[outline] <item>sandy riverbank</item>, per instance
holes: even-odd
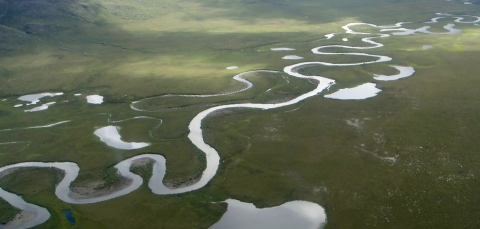
[[[126,188],[132,184],[132,180],[121,176],[117,174],[120,178],[120,181],[108,187],[99,190],[98,188],[104,185],[104,180],[96,180],[87,182],[83,182],[77,186],[70,187],[71,192],[69,196],[72,198],[81,199],[86,199],[100,197],[105,196]],[[132,162],[131,168],[145,166],[150,163],[155,162],[149,158],[141,158]]]
[[[24,211],[22,211],[16,215],[13,220],[12,220],[8,223],[2,226],[0,226],[0,228],[5,229],[12,229],[17,228],[22,225],[26,223],[35,219],[36,215],[30,212]]]

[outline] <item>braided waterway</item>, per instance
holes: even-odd
[[[202,188],[216,175],[220,162],[220,157],[217,151],[204,141],[201,125],[204,118],[216,111],[233,108],[244,108],[268,110],[292,105],[319,94],[335,84],[334,80],[321,76],[310,76],[299,73],[300,69],[315,66],[330,66],[334,67],[357,66],[392,61],[390,57],[386,56],[355,52],[324,52],[323,50],[329,48],[338,48],[358,50],[365,50],[383,47],[383,44],[372,40],[391,36],[390,34],[382,33],[375,34],[355,31],[352,27],[362,25],[380,29],[381,33],[391,31],[393,35],[408,35],[417,33],[434,34],[456,34],[462,30],[454,28],[454,24],[449,24],[443,28],[449,31],[445,33],[433,33],[428,31],[429,27],[422,27],[417,30],[402,28],[406,21],[390,26],[380,26],[364,23],[351,23],[343,27],[347,34],[372,35],[361,40],[371,46],[330,45],[317,47],[312,49],[313,53],[319,55],[359,56],[372,58],[371,61],[348,63],[314,62],[303,62],[287,66],[282,70],[290,76],[308,80],[316,83],[316,88],[291,100],[278,103],[247,103],[223,105],[209,108],[197,114],[190,122],[188,139],[205,154],[206,162],[206,168],[203,172],[201,178],[194,184],[174,189],[165,186],[162,182],[166,171],[166,161],[163,156],[155,154],[142,154],[122,161],[115,166],[120,176],[132,181],[126,187],[103,196],[88,198],[74,198],[69,185],[77,178],[80,169],[76,163],[70,162],[26,162],[0,167],[0,173],[19,168],[54,168],[64,171],[64,177],[56,187],[55,194],[62,201],[72,204],[87,204],[96,203],[116,198],[127,194],[139,188],[144,180],[138,175],[130,172],[130,168],[136,160],[148,158],[154,161],[152,176],[148,182],[148,186],[154,194],[161,195],[178,194],[192,191]],[[305,225],[308,220],[308,227],[302,228],[318,228],[326,222],[325,210],[318,204],[305,201],[296,201],[268,209],[257,209],[250,204],[234,200],[227,200],[229,208],[222,218],[213,228],[227,224],[229,229],[242,228],[242,222],[255,223],[251,226],[262,225],[262,228],[280,228],[270,216],[287,215],[298,220],[299,225]],[[26,202],[20,196],[6,191],[0,188],[0,196],[13,206],[36,216],[33,219],[23,224],[16,226],[16,228],[30,228],[46,222],[50,218],[50,213],[46,208]],[[342,89],[324,97],[339,99],[363,99],[374,96],[381,90],[375,90],[375,84],[369,82],[368,85],[355,87],[355,94],[349,93],[349,89]],[[382,81],[395,80],[413,75],[415,71],[412,67],[391,65],[401,73],[391,76],[375,75],[375,79]],[[259,71],[252,71],[238,74],[234,79],[247,85],[239,90],[226,93],[207,95],[166,95],[171,96],[205,97],[222,96],[247,90],[254,85],[242,77],[246,74]],[[455,23],[476,23],[480,21],[479,17],[466,15],[458,16],[447,14],[437,14],[443,18],[455,18]],[[286,51],[295,52],[294,48],[272,48],[272,51]],[[235,215],[242,215],[240,223],[235,223]],[[438,23],[439,17],[433,19],[428,23]],[[135,107],[136,102],[130,105],[135,110],[142,110]],[[469,21],[463,17],[471,17],[476,20]],[[273,73],[277,71],[259,70]],[[264,213],[265,217],[257,216]],[[62,122],[45,127],[61,124]],[[249,214],[253,212],[258,212],[258,214]],[[326,37],[332,38],[333,34]],[[364,91],[360,88],[368,88]]]

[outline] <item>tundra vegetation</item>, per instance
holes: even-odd
[[[187,138],[189,122],[197,113],[213,105],[247,102],[265,103],[289,99],[315,88],[310,82],[283,74],[283,67],[296,62],[281,58],[290,54],[304,57],[303,61],[354,62],[372,60],[364,57],[312,55],[311,48],[332,44],[364,45],[361,35],[342,35],[323,41],[324,34],[345,32],[340,28],[352,21],[388,25],[403,21],[414,22],[413,28],[434,17],[437,12],[480,16],[480,7],[475,0],[469,6],[458,0],[262,0],[206,0],[200,1],[150,0],[26,0],[0,0],[0,146],[0,166],[27,161],[49,162],[53,161],[74,162],[82,169],[73,186],[97,183],[96,190],[106,189],[121,182],[113,166],[124,159],[143,153],[157,153],[166,157],[167,171],[164,183],[174,187],[197,180],[205,166],[205,156]],[[67,204],[56,198],[53,190],[64,174],[54,169],[19,169],[1,178],[0,185],[3,189],[19,194],[27,201],[47,208],[52,216],[41,228],[207,228],[219,220],[226,210],[226,204],[211,204],[230,198],[252,203],[259,207],[271,207],[295,200],[304,200],[320,204],[327,212],[327,228],[478,228],[480,224],[480,167],[480,126],[479,79],[480,27],[456,23],[463,33],[452,35],[433,35],[393,36],[380,41],[385,47],[369,50],[371,54],[391,56],[392,62],[350,67],[311,67],[300,70],[304,74],[319,75],[337,80],[331,91],[373,81],[373,74],[396,75],[390,64],[413,66],[417,72],[411,77],[393,82],[375,82],[382,92],[374,98],[357,101],[342,101],[327,99],[321,94],[291,106],[271,110],[231,109],[213,114],[202,121],[205,140],[220,153],[221,163],[216,176],[202,189],[184,194],[160,196],[151,193],[146,183],[139,189],[125,196],[99,203],[83,205]],[[149,147],[128,151],[108,147],[93,134],[96,128],[108,125],[119,126],[122,140],[129,142],[151,142]],[[24,107],[15,108],[18,96],[41,92],[64,92],[63,96],[42,98],[42,102],[56,102],[47,111],[24,113]],[[244,76],[254,84],[252,89],[236,94],[209,98],[167,96],[223,93],[240,89],[244,86],[231,78],[236,74],[255,69],[277,70],[281,73],[255,73]],[[11,220],[19,211],[0,198],[0,224]],[[151,176],[152,163],[131,168],[145,179]],[[105,103],[99,105],[88,104],[84,96],[90,94],[103,95]],[[72,121],[50,128],[22,129],[66,120]],[[76,225],[70,225],[62,212],[70,208],[76,220]],[[293,47],[296,51],[272,52],[271,47]],[[110,121],[127,119],[142,115],[156,119],[132,119],[114,124]],[[138,108],[155,112],[135,111],[129,104],[139,100]],[[433,31],[444,31],[441,25],[431,24]],[[225,68],[234,65],[240,67],[231,71]]]

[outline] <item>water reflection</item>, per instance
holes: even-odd
[[[323,226],[326,222],[326,215],[324,210],[320,205],[305,201],[296,201],[288,202],[279,206],[275,207],[259,209],[250,203],[246,203],[233,199],[229,199],[224,202],[228,203],[228,207],[227,211],[220,220],[209,229],[276,229],[316,229],[323,228]]]

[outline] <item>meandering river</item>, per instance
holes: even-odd
[[[113,193],[103,196],[91,198],[73,198],[69,186],[77,177],[80,169],[76,163],[70,162],[27,162],[10,165],[0,168],[0,173],[10,169],[34,167],[39,168],[56,168],[64,171],[65,175],[61,182],[56,186],[55,195],[62,201],[73,204],[90,204],[112,199],[125,195],[139,188],[144,181],[140,176],[130,172],[130,167],[135,160],[148,158],[154,161],[153,174],[148,184],[152,192],[159,195],[175,194],[189,192],[202,188],[216,175],[220,162],[220,157],[217,151],[204,141],[202,130],[202,120],[215,111],[233,108],[261,109],[265,110],[278,108],[292,105],[319,94],[335,84],[334,80],[321,76],[310,76],[299,73],[300,69],[317,65],[324,66],[340,67],[365,65],[391,61],[391,57],[353,52],[328,52],[322,51],[328,48],[338,48],[358,50],[366,50],[384,47],[384,45],[372,39],[383,39],[395,35],[409,35],[417,33],[434,34],[455,34],[462,31],[449,24],[444,27],[448,32],[442,33],[435,33],[428,31],[430,27],[426,26],[416,29],[408,29],[400,27],[407,22],[403,22],[390,26],[380,26],[364,23],[351,23],[342,27],[347,34],[373,35],[371,37],[363,38],[362,41],[370,46],[329,45],[313,48],[312,53],[319,55],[329,55],[360,56],[372,58],[372,61],[349,63],[312,62],[302,62],[287,66],[282,70],[287,74],[294,77],[310,80],[316,83],[316,88],[286,102],[261,104],[257,103],[247,103],[223,105],[209,108],[197,114],[190,122],[188,138],[193,144],[205,154],[206,160],[206,168],[203,172],[201,177],[196,183],[176,189],[170,189],[162,183],[166,170],[166,161],[163,156],[155,154],[142,154],[122,161],[115,166],[120,175],[132,181],[130,185]],[[34,219],[17,228],[29,228],[43,223],[49,219],[50,213],[46,208],[25,202],[20,196],[6,191],[0,188],[0,196],[16,208],[35,214]],[[376,95],[379,91],[372,82],[354,88],[342,89],[324,97],[340,99],[364,99]],[[288,213],[291,206],[307,206],[315,210],[315,214],[304,218],[313,221],[312,228],[317,228],[326,222],[325,210],[316,203],[302,202],[290,202],[280,206],[276,211]],[[412,67],[391,65],[401,73],[389,76],[376,74],[374,79],[382,81],[396,80],[413,75],[415,71]],[[100,130],[98,135],[102,137],[101,133],[106,131],[115,132],[115,139],[110,139],[107,144],[119,145],[127,149],[144,147],[149,143],[131,143],[126,145],[117,141],[121,138],[113,125]],[[456,23],[475,23],[480,22],[480,17],[465,15],[457,16],[449,14],[437,14],[442,17],[433,18],[429,23],[438,23],[441,18],[454,18]],[[245,84],[244,88],[232,92],[209,95],[180,95],[178,96],[203,97],[220,96],[239,92],[250,89],[254,84],[243,78],[246,74],[258,71],[249,71],[235,76],[234,79]],[[374,34],[356,31],[351,28],[359,25],[377,28],[383,33]],[[51,93],[28,96],[21,99],[35,104],[42,97],[60,95]],[[241,211],[241,209],[251,209],[250,205],[234,200],[226,200],[230,204],[235,204],[232,211]],[[103,103],[103,97],[94,95],[87,98],[89,103],[98,104]],[[224,224],[228,226],[230,214],[225,215],[214,228]],[[295,52],[294,48],[271,48],[272,51],[282,51]],[[69,121],[65,121],[43,126],[29,127],[31,128],[47,128],[64,123]],[[269,215],[274,210],[257,210]],[[328,34],[326,39],[332,39],[335,34]],[[476,20],[467,21],[464,17],[471,17]],[[136,110],[140,110],[133,103],[131,107]],[[276,73],[276,71],[264,70],[259,71]],[[294,60],[300,58],[284,58]],[[388,34],[383,32],[393,32]]]

